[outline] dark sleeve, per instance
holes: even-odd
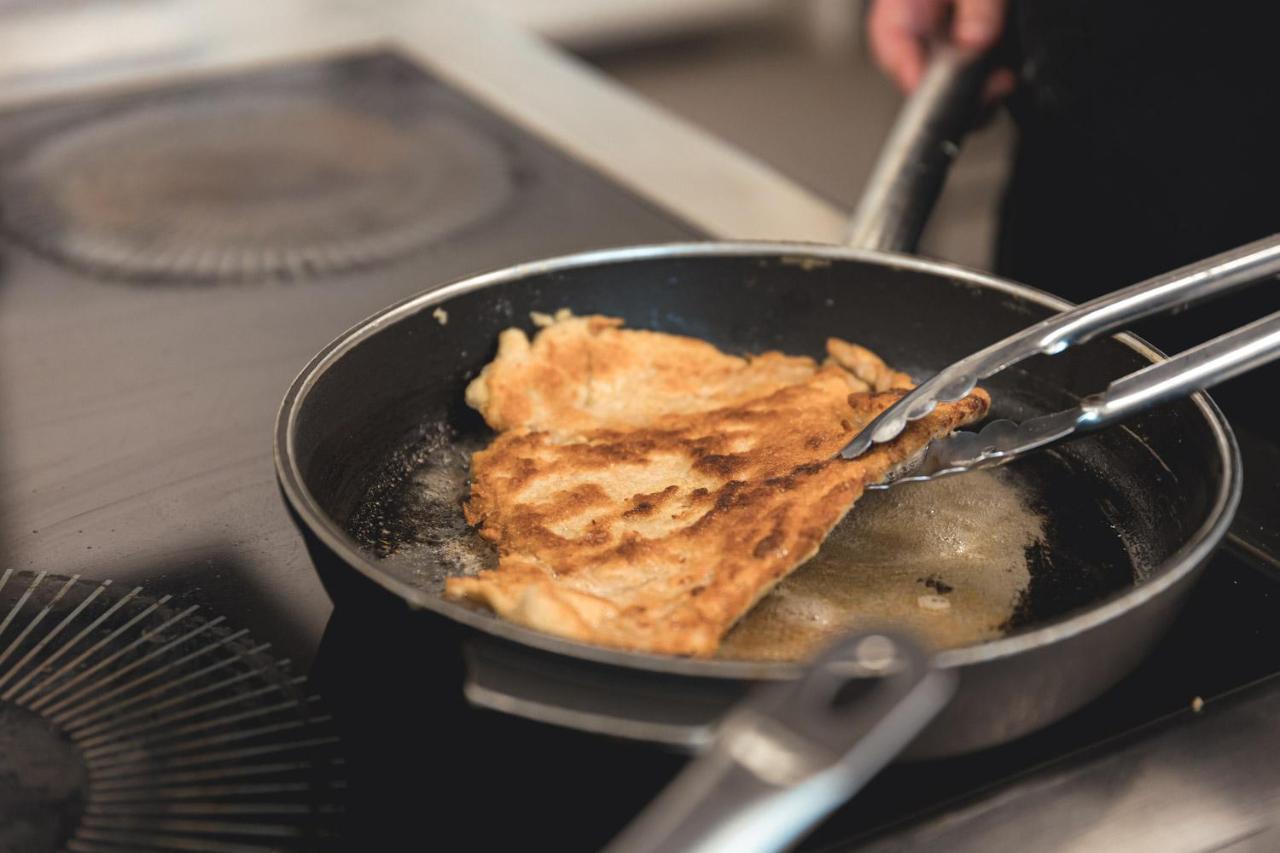
[[[1009,39],[1021,86],[1009,106],[1019,133],[1014,168],[1003,200],[997,256],[997,272],[1079,301],[1280,230],[1280,61],[1274,45],[1280,32],[1280,4],[1231,0],[1207,3],[1076,0],[1015,0],[1010,12]],[[1165,350],[1178,350],[1280,308],[1280,286],[1273,282],[1260,285],[1244,296],[1140,327],[1139,331]]]

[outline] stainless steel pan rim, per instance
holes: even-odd
[[[517,625],[425,592],[386,574],[348,539],[314,500],[297,465],[293,438],[302,402],[325,371],[353,347],[396,322],[462,294],[488,286],[567,269],[658,258],[752,256],[795,261],[850,260],[877,263],[887,267],[937,274],[979,287],[1001,291],[1061,311],[1071,304],[1045,292],[954,264],[889,252],[794,242],[739,241],[644,245],[590,251],[520,264],[497,271],[469,277],[404,300],[353,326],[323,349],[295,378],[277,414],[273,458],[282,490],[293,509],[318,538],[351,567],[411,605],[437,613],[491,635],[554,653],[600,663],[669,674],[724,679],[784,679],[797,677],[801,668],[793,663],[699,660],[613,650],[565,640]],[[941,652],[935,660],[938,667],[957,668],[1012,656],[1076,635],[1119,617],[1162,593],[1203,562],[1225,535],[1240,502],[1243,466],[1234,437],[1218,407],[1202,392],[1192,398],[1211,427],[1222,466],[1221,485],[1206,522],[1142,584],[1079,613],[1041,627],[982,644]],[[1117,339],[1150,361],[1160,360],[1164,355],[1134,335],[1122,334]]]

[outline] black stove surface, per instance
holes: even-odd
[[[615,834],[685,761],[682,756],[643,745],[612,741],[472,709],[462,700],[459,640],[453,629],[394,604],[333,612],[278,496],[270,455],[271,423],[287,384],[313,354],[345,328],[391,302],[468,273],[578,249],[699,237],[687,227],[391,55],[342,59],[88,102],[51,105],[6,115],[0,125],[0,159],[23,163],[41,140],[91,125],[97,116],[145,116],[149,104],[226,103],[237,92],[306,92],[312,103],[356,105],[378,116],[440,115],[500,154],[507,164],[502,191],[469,206],[476,214],[381,253],[356,253],[359,261],[273,266],[261,254],[207,266],[179,247],[150,259],[141,274],[86,238],[67,221],[33,232],[30,195],[10,223],[0,276],[0,552],[7,567],[138,583],[155,592],[181,591],[274,644],[273,653],[306,665],[336,718],[349,764],[348,837],[377,850],[416,848],[446,832],[466,832],[476,847],[536,843],[563,849],[593,849]],[[1280,576],[1272,573],[1280,540],[1273,510],[1280,456],[1270,439],[1245,444],[1250,492],[1232,551],[1218,553],[1173,630],[1137,673],[1081,712],[1040,734],[971,757],[890,768],[804,843],[807,848],[864,844],[957,802],[1047,763],[1087,761],[1090,755],[1113,753],[1154,724],[1196,738],[1205,718],[1189,710],[1196,696],[1209,701],[1280,670]],[[444,181],[439,205],[461,204],[468,183]],[[36,206],[47,217],[59,201],[45,194]],[[1243,689],[1244,702],[1266,684]]]

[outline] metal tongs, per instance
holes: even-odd
[[[1181,308],[1280,273],[1280,235],[1274,235],[1111,293],[1056,315],[966,357],[937,373],[873,419],[839,454],[847,460],[859,456],[873,444],[891,441],[912,421],[927,416],[941,402],[956,401],[967,395],[984,379],[1037,354],[1054,355],[1144,317]],[[1280,311],[1112,382],[1103,392],[1084,398],[1078,407],[1017,422],[994,420],[977,433],[961,431],[932,442],[914,463],[878,488],[995,466],[1072,437],[1115,424],[1143,410],[1207,388],[1280,357]]]

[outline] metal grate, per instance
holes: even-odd
[[[124,591],[110,582],[8,570],[0,574],[0,849],[22,853],[58,849],[77,851],[161,850],[224,851],[310,850],[337,847],[343,762],[329,720],[285,662],[273,659],[242,630],[230,630],[221,616],[210,617],[167,596],[152,599],[139,587]]]
[[[242,86],[134,102],[39,135],[22,150],[8,153],[0,173],[0,223],[9,234],[38,251],[94,273],[154,282],[298,279],[376,264],[440,239],[499,210],[512,194],[512,176],[506,153],[498,143],[431,104],[388,97],[376,80],[340,87],[314,81],[268,84],[255,91]]]

